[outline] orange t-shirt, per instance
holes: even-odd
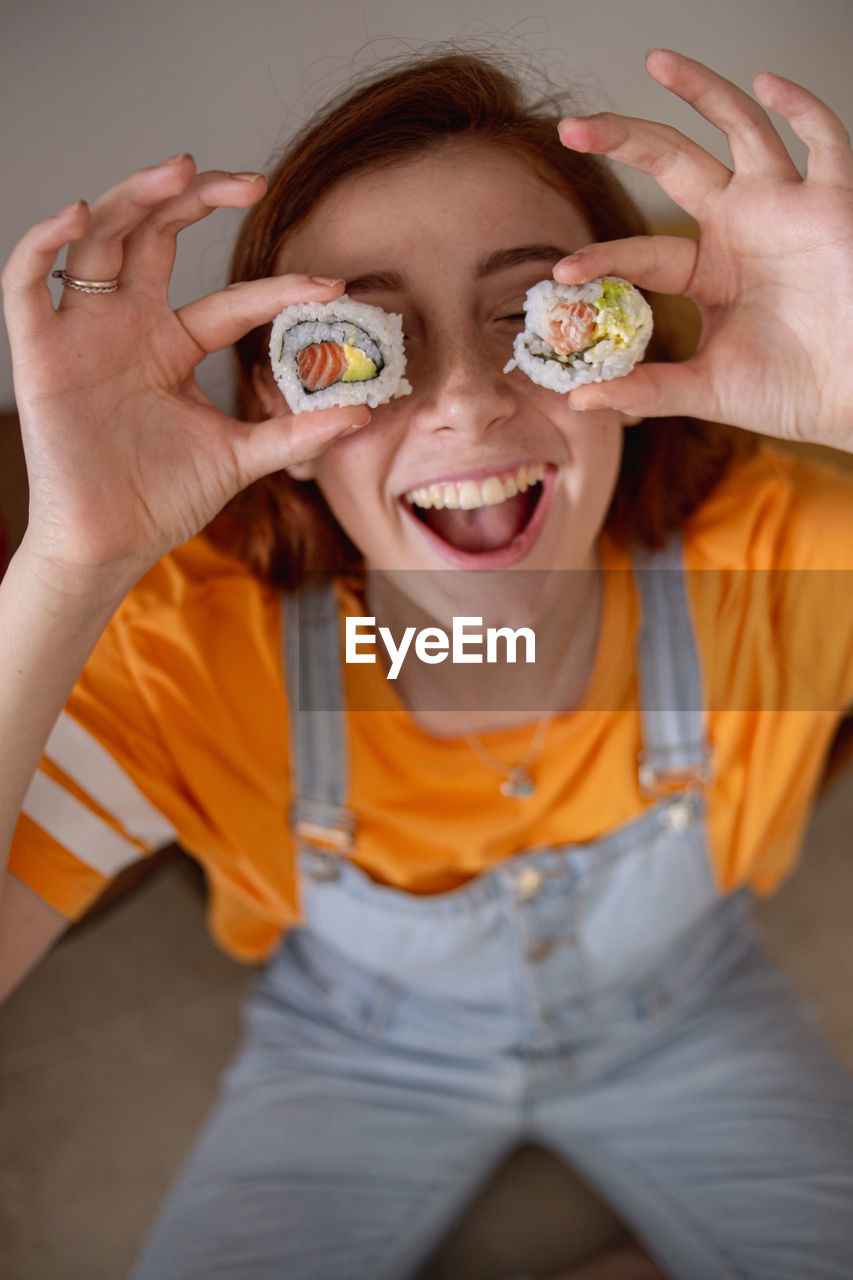
[[[204,866],[209,888],[209,922],[215,938],[235,958],[262,960],[300,913],[288,815],[290,799],[289,717],[282,664],[279,595],[198,537],[154,567],[124,602],[99,643],[53,732],[17,828],[9,869],[63,914],[77,919],[122,867],[175,838]],[[697,640],[716,775],[708,790],[709,833],[715,874],[722,892],[745,882],[764,893],[777,885],[794,860],[834,728],[853,698],[853,595],[846,572],[853,568],[853,475],[792,458],[766,446],[720,483],[684,528],[689,603]],[[496,773],[461,739],[438,739],[423,730],[389,694],[381,665],[346,665],[345,683],[352,706],[385,708],[348,711],[351,807],[358,818],[354,859],[372,878],[418,895],[447,891],[526,847],[588,841],[637,816],[652,803],[638,788],[637,759],[642,745],[635,653],[639,608],[627,555],[601,538],[605,592],[595,669],[582,707],[553,721],[535,765],[536,792],[522,802],[500,795]],[[530,725],[478,735],[497,760],[523,759],[531,739]],[[363,602],[342,585],[341,613],[365,614]]]

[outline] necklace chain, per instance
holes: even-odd
[[[553,714],[548,714],[539,720],[527,751],[522,760],[516,765],[509,765],[502,761],[484,746],[477,736],[472,734],[465,735],[465,741],[481,762],[504,776],[500,786],[501,793],[507,797],[526,798],[535,793],[535,785],[527,769],[539,755],[544,744],[545,738],[554,718]]]

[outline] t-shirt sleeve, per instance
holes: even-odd
[[[121,871],[177,839],[176,815],[179,786],[173,762],[123,656],[121,623],[115,619],[100,641],[49,737],[41,763],[26,794],[10,851],[9,870],[64,916],[78,919]]]

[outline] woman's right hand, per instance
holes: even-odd
[[[772,437],[853,452],[853,370],[849,359],[851,304],[853,293],[853,152],[847,128],[828,106],[801,85],[767,72],[757,74],[753,87],[759,102],[707,66],[669,50],[655,49],[646,58],[649,74],[726,134],[732,158],[731,169],[670,125],[608,113],[561,122],[563,144],[579,152],[599,154],[654,176],[663,190],[697,221],[700,237],[639,236],[588,246],[555,265],[554,275],[560,283],[576,285],[604,274],[623,276],[642,288],[689,297],[699,310],[702,326],[697,352],[682,363],[641,363],[626,377],[576,388],[568,398],[572,409],[612,408],[635,417],[691,416],[729,424]],[[807,172],[802,178],[768,113],[779,112],[809,148]]]
[[[224,348],[286,306],[302,300],[328,301],[341,293],[344,284],[291,275],[237,284],[173,311],[167,298],[178,233],[219,206],[250,207],[265,193],[265,181],[259,174],[198,173],[190,156],[181,156],[126,178],[89,207],[81,201],[31,229],[16,246],[3,273],[4,303],[12,350],[16,392],[30,484],[30,516],[25,543],[58,586],[70,577],[116,575],[129,585],[162,555],[200,530],[236,492],[264,474],[316,456],[341,433],[370,419],[364,405],[242,423],[219,411],[200,391],[193,372],[206,354]],[[67,245],[67,274],[83,280],[119,280],[116,292],[101,294],[65,290],[56,309],[45,281],[59,251]]]

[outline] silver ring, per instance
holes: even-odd
[[[95,294],[102,293],[110,293],[116,291],[118,287],[118,278],[106,281],[97,281],[80,279],[69,276],[63,268],[52,271],[52,278],[59,279],[63,287],[82,292]]]

